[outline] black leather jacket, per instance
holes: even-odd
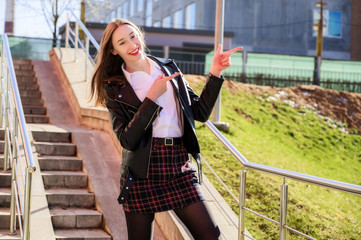
[[[105,86],[105,90],[108,98],[107,103],[107,107],[109,111],[114,131],[123,148],[122,153],[122,162],[123,170],[129,170],[135,178],[147,178],[149,161],[152,142],[152,124],[162,109],[162,108],[151,100],[147,98],[142,102],[138,99],[131,85],[126,80],[124,84],[117,81],[108,81]],[[200,97],[196,95],[181,74],[170,81],[171,81],[175,94],[183,111],[184,121],[184,129],[183,142],[188,153],[194,154],[200,152],[199,145],[196,136],[194,119],[203,122],[208,120],[221,88],[224,79],[213,76],[209,76]],[[162,71],[168,76],[176,72],[180,72],[173,60],[148,56],[160,65]]]

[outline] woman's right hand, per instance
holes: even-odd
[[[167,91],[167,82],[180,74],[179,72],[178,72],[166,77],[164,74],[159,75],[155,80],[150,89],[146,97],[147,97],[153,101],[154,102],[162,95]]]

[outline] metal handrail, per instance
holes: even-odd
[[[65,47],[69,49],[69,40],[74,46],[74,61],[78,63],[78,58],[79,50],[78,52],[78,47],[79,45],[84,52],[84,78],[86,82],[88,79],[88,59],[89,59],[92,66],[95,66],[95,63],[92,57],[90,56],[89,51],[89,42],[91,42],[98,52],[99,50],[99,45],[95,39],[80,19],[77,17],[72,9],[68,8],[67,11],[67,18],[65,32]],[[79,38],[79,27],[85,34],[84,43]],[[70,18],[76,19],[75,20],[75,25],[74,32],[70,27]],[[74,37],[74,40],[71,36],[71,33]]]
[[[30,239],[31,192],[32,182],[32,175],[36,170],[26,123],[15,72],[11,53],[7,35],[2,33],[1,56],[1,79],[0,83],[1,95],[0,102],[1,100],[1,127],[5,128],[4,166],[4,171],[8,171],[10,165],[12,170],[11,179],[10,228],[10,234],[16,235],[16,214],[19,218],[20,232],[23,239]],[[17,174],[17,166],[21,164],[21,160],[26,163],[26,167],[21,173],[25,178],[23,183],[20,178]],[[19,144],[21,144],[23,149],[23,156],[20,150]],[[19,192],[19,189],[24,189],[24,192]],[[20,197],[24,194],[24,198]],[[21,199],[25,200],[22,203]]]
[[[361,186],[342,182],[328,179],[314,176],[286,170],[255,163],[248,161],[224,136],[209,120],[205,124],[210,130],[223,144],[234,156],[242,165],[246,168],[257,170],[292,179],[309,183],[342,191],[359,195],[361,195]]]
[[[296,172],[268,166],[251,162],[246,159],[229,141],[209,120],[205,124],[208,128],[234,157],[241,163],[244,168],[241,172],[239,204],[239,232],[238,239],[244,239],[245,237],[252,238],[245,233],[244,218],[244,211],[247,211],[272,222],[280,225],[280,235],[279,239],[283,240],[286,239],[286,229],[300,235],[309,239],[316,239],[312,237],[288,226],[287,225],[287,209],[288,185],[285,183],[286,178],[292,179],[336,190],[354,194],[361,196],[361,186],[347,183],[309,175]],[[276,221],[245,207],[246,183],[246,169],[251,169],[283,177],[284,178],[284,182],[281,186],[280,217],[280,222]]]

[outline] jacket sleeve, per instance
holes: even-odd
[[[219,78],[214,76],[208,76],[206,83],[199,97],[189,85],[187,81],[185,81],[186,88],[189,95],[189,99],[191,104],[191,108],[194,116],[194,119],[198,121],[205,122],[209,119],[213,108],[217,99],[223,83],[224,79],[223,77]]]
[[[218,97],[222,85],[224,80],[223,76],[220,78],[210,75],[207,78],[206,83],[201,93],[200,97],[198,97],[188,83],[186,83],[188,92],[190,97],[192,109],[194,116],[195,120],[199,121],[204,122],[208,120],[211,114],[213,108]]]
[[[162,108],[158,105],[148,98],[145,98],[135,113],[119,102],[115,99],[107,99],[107,107],[110,114],[113,129],[122,147],[128,150],[133,151],[138,147],[141,141],[143,136],[147,130],[152,127],[152,124],[158,115]]]
[[[179,80],[184,82],[186,93],[188,99],[182,99],[188,102],[191,107],[194,119],[201,122],[205,122],[208,120],[217,99],[223,83],[225,78],[222,75],[220,78],[209,74],[205,85],[202,91],[200,96],[197,95],[189,85],[187,81],[184,78],[182,73],[179,77],[178,75]],[[177,65],[176,65],[174,61],[170,61],[172,62],[168,66],[174,72],[181,72]]]

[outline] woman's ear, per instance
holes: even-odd
[[[115,49],[111,49],[111,53],[114,55],[117,55],[117,51],[116,53]]]

